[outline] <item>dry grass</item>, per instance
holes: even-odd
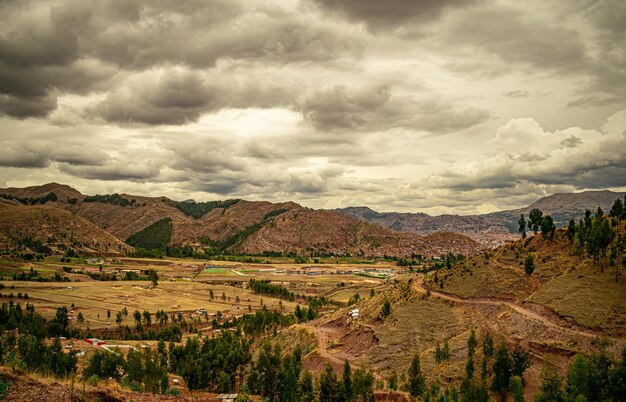
[[[439,275],[445,277],[443,289],[439,287],[439,283],[434,284],[435,289],[439,290],[466,298],[475,297],[523,298],[530,292],[531,287],[529,280],[514,270],[502,268],[491,263],[490,259],[481,255],[472,258],[465,262],[455,267],[447,274]]]
[[[594,268],[587,262],[583,262],[576,267],[556,277],[543,285],[540,290],[532,295],[528,300],[550,307],[560,315],[566,317],[570,317],[578,324],[592,328],[598,328],[612,332],[616,330],[623,331],[626,326],[626,282],[623,278],[619,283],[615,283],[615,268],[606,269],[602,274],[598,268]]]

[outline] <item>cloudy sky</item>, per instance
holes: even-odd
[[[365,204],[380,211],[416,211],[467,214],[523,206],[546,194],[591,189],[626,189],[626,3],[622,0],[342,0],[150,0],[4,0],[0,2],[0,187],[34,185],[53,181],[69,184],[86,194],[120,192],[201,200],[236,198],[277,201],[292,200],[317,209]]]

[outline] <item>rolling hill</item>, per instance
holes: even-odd
[[[154,235],[168,240],[160,243],[161,247],[168,245],[190,245],[196,248],[211,247],[217,252],[258,254],[269,253],[308,255],[345,255],[378,256],[390,255],[407,257],[414,253],[425,255],[439,255],[451,252],[457,254],[472,254],[480,250],[480,245],[465,236],[452,233],[445,233],[434,236],[422,236],[410,233],[401,233],[331,211],[312,210],[291,202],[279,203],[233,200],[204,202],[186,201],[181,202],[162,197],[145,197],[126,194],[116,194],[87,196],[66,185],[52,183],[41,186],[1,189],[0,196],[5,202],[18,209],[36,207],[45,210],[63,211],[70,214],[61,216],[85,219],[120,240],[144,238]],[[167,220],[169,226],[160,225],[170,233],[164,236],[151,226]],[[67,223],[60,222],[58,226],[63,227],[72,224],[68,219]]]
[[[3,252],[42,253],[41,247],[49,247],[51,252],[66,253],[70,248],[76,251],[90,254],[119,255],[133,250],[133,248],[91,222],[64,210],[39,206],[18,206],[0,202],[0,248]]]

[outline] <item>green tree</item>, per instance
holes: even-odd
[[[140,311],[139,310],[135,310],[133,314],[133,317],[137,325],[139,325],[141,324],[142,316]]]
[[[409,378],[409,391],[410,395],[415,397],[420,396],[423,394],[425,386],[425,378],[421,371],[420,358],[418,353],[415,353],[410,366],[408,374]]]
[[[153,286],[153,287],[157,287],[159,278],[157,273],[154,269],[150,269],[148,272],[148,279],[152,282]]]
[[[541,379],[542,381],[539,392],[535,398],[535,402],[562,402],[566,399],[562,387],[562,381],[557,369],[555,361],[551,358],[547,358],[544,363],[541,373]]]
[[[502,342],[501,343],[496,353],[493,369],[494,377],[493,377],[491,389],[500,395],[503,401],[505,400],[509,385],[512,369],[512,361],[507,348],[506,343]]]
[[[551,240],[553,239],[555,233],[556,227],[552,218],[551,215],[545,215],[541,220],[541,230],[544,237],[546,237]]]
[[[398,388],[398,379],[397,374],[394,370],[388,379],[387,384],[388,384],[388,388],[394,391],[396,391]]]
[[[385,300],[385,301],[381,309],[380,316],[384,318],[390,315],[391,311],[391,304],[389,300]]]
[[[519,233],[523,236],[521,237],[524,238],[526,237],[526,221],[523,214],[522,215],[521,213],[520,218],[518,221],[519,229],[518,228]]]
[[[82,312],[79,312],[77,318],[77,323],[80,325],[84,324],[85,321]]]
[[[352,377],[351,368],[348,360],[344,360],[342,383],[344,390],[344,394],[347,401],[352,401],[354,397],[354,393],[352,381]]]
[[[342,388],[332,367],[330,364],[326,364],[324,371],[320,374],[319,385],[320,388],[319,393],[319,398],[320,402],[341,402],[345,401],[345,396],[343,395]]]
[[[532,255],[528,254],[525,260],[524,265],[524,269],[527,276],[529,276],[533,274],[535,268],[534,259]]]
[[[146,325],[151,325],[151,315],[149,311],[148,310],[144,310],[143,315],[143,319]]]
[[[121,324],[123,320],[122,312],[118,311],[116,314],[116,318],[115,321],[117,325],[121,325]]]
[[[514,402],[524,402],[524,395],[522,379],[518,376],[514,376],[510,378],[509,385],[509,391],[511,395]]]
[[[492,356],[494,352],[494,348],[493,339],[490,333],[488,331],[482,343],[483,355],[488,357]]]
[[[570,241],[572,241],[573,240],[576,233],[576,223],[574,219],[572,218],[569,222],[569,224],[567,230],[567,236]]]
[[[511,355],[512,363],[511,372],[512,376],[516,376],[523,380],[523,373],[530,367],[531,363],[531,359],[529,353],[516,345],[516,346]]]
[[[541,225],[541,221],[543,216],[543,212],[536,208],[535,208],[530,211],[529,216],[529,226],[533,228],[532,229],[535,235],[536,235],[539,230],[539,226]]]
[[[374,402],[375,400],[373,389],[374,381],[374,377],[371,371],[365,367],[361,365],[355,372],[353,377],[353,381],[354,399],[361,402]]]
[[[590,398],[589,391],[590,373],[591,369],[587,358],[581,354],[577,354],[569,368],[567,376],[567,385],[566,390],[568,395],[568,399],[575,400],[580,395],[584,396],[588,401]]]
[[[299,382],[299,389],[300,401],[307,402],[313,402],[315,399],[315,394],[313,382],[313,376],[308,370],[304,370],[304,371]]]
[[[613,217],[617,218],[619,220],[621,219],[623,214],[625,210],[625,206],[621,199],[622,198],[617,198],[612,206],[610,213],[610,216]]]

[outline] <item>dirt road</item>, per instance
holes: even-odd
[[[504,305],[522,315],[526,317],[539,322],[548,327],[561,331],[576,335],[587,337],[598,337],[593,332],[581,329],[565,327],[556,323],[547,317],[539,314],[532,310],[510,301],[496,298],[464,298],[449,294],[430,290],[430,296],[458,303],[470,305],[492,305],[497,306]],[[423,278],[418,278],[414,283],[415,289],[423,293],[427,293],[427,289],[423,288]]]

